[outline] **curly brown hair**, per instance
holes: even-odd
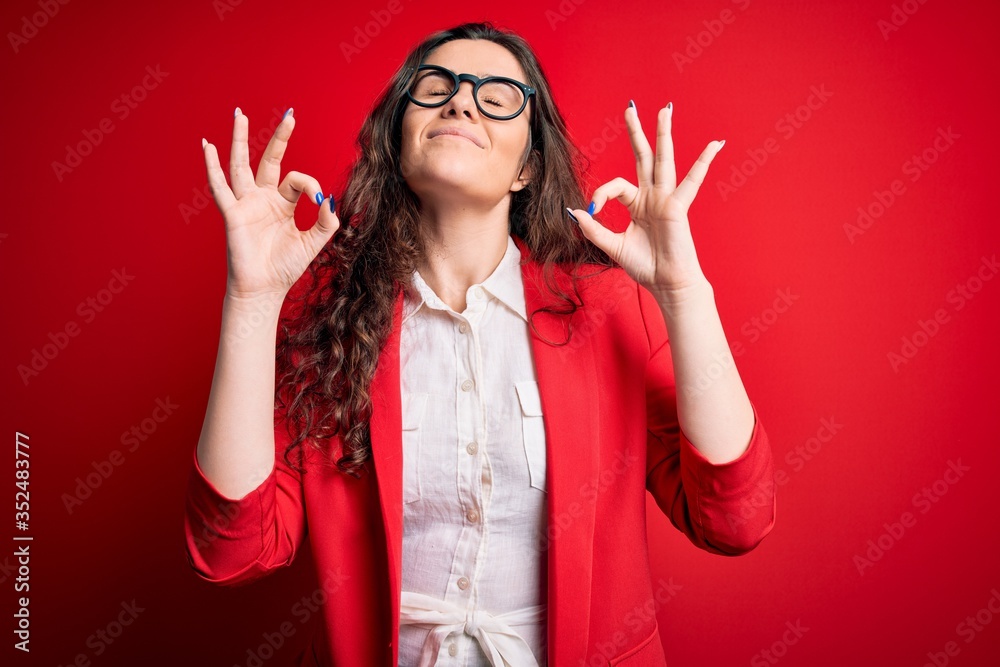
[[[359,152],[340,202],[341,226],[288,295],[278,334],[276,369],[276,415],[288,420],[292,438],[283,455],[287,464],[305,472],[291,461],[291,453],[308,441],[342,472],[358,477],[372,455],[369,422],[373,410],[369,389],[380,353],[392,330],[394,306],[400,290],[409,282],[425,250],[419,227],[420,202],[405,181],[400,162],[402,116],[408,102],[406,91],[413,71],[440,45],[456,39],[486,39],[505,47],[516,57],[536,93],[532,98],[530,162],[532,178],[528,186],[512,194],[509,217],[509,232],[523,240],[533,259],[541,264],[546,287],[567,305],[543,308],[530,314],[529,323],[538,337],[532,318],[539,311],[568,317],[583,305],[576,281],[588,277],[578,270],[588,263],[601,272],[618,265],[567,222],[566,207],[586,208],[582,185],[589,162],[572,141],[535,54],[524,38],[486,22],[464,24],[432,34],[413,49],[388,83],[360,129],[356,142]],[[560,288],[554,275],[559,270],[570,278],[574,297]],[[567,325],[567,340],[547,344],[566,345],[573,333]],[[341,446],[337,452],[332,444],[338,434]]]

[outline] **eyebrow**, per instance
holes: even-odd
[[[491,76],[501,76],[507,78],[517,78],[512,76],[504,74],[496,74],[489,72],[480,72],[475,74],[480,78],[487,78]],[[452,67],[447,67],[447,69],[452,69],[450,70],[455,71]],[[427,64],[437,64],[435,63],[424,63]],[[443,65],[439,65],[437,66],[446,67]]]

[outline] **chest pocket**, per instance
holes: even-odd
[[[419,471],[420,463],[422,456],[422,434],[425,429],[424,420],[428,395],[423,393],[412,393],[407,397],[403,397],[402,416],[403,464],[403,500],[404,504],[415,502],[421,499],[421,481]]]
[[[542,491],[546,491],[546,444],[542,409],[538,383],[534,381],[522,381],[515,384],[521,411],[523,446],[529,471],[531,486]]]

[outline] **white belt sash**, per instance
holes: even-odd
[[[537,623],[543,619],[546,605],[538,605],[495,615],[482,611],[470,612],[450,602],[419,593],[403,591],[401,595],[401,606],[400,625],[412,625],[431,630],[421,650],[419,667],[430,667],[434,665],[444,640],[451,632],[462,631],[476,639],[493,667],[501,667],[505,665],[538,667],[538,663],[527,643],[511,626]]]

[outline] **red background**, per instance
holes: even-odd
[[[726,139],[691,210],[692,231],[730,341],[742,344],[736,363],[766,427],[782,477],[775,529],[753,553],[732,560],[699,551],[671,526],[648,497],[653,577],[682,587],[656,610],[670,666],[771,664],[761,652],[774,649],[782,665],[923,665],[955,641],[954,665],[993,665],[1000,652],[1000,617],[970,635],[958,625],[984,608],[1000,581],[996,500],[1000,280],[981,263],[1000,250],[993,195],[997,173],[997,5],[964,1],[895,3],[905,23],[885,35],[878,25],[894,14],[893,2],[529,2],[459,12],[409,0],[394,15],[381,0],[331,4],[245,0],[219,16],[220,3],[68,2],[23,43],[9,43],[41,9],[38,1],[16,0],[0,9],[8,44],[2,49],[5,211],[0,230],[0,283],[4,292],[3,430],[31,436],[31,658],[12,650],[14,453],[3,454],[5,546],[0,554],[3,664],[69,664],[82,653],[96,665],[246,665],[248,653],[287,620],[297,631],[266,665],[285,664],[309,634],[290,607],[316,586],[307,549],[293,566],[247,589],[221,590],[199,581],[186,564],[182,540],[183,494],[214,371],[226,267],[223,224],[214,203],[199,200],[206,181],[200,138],[215,142],[227,162],[233,107],[241,105],[253,133],[265,130],[252,164],[284,109],[293,105],[298,123],[282,168],[308,172],[339,195],[354,153],[353,138],[377,93],[412,46],[427,33],[468,20],[488,19],[521,33],[536,49],[576,141],[594,156],[591,187],[620,175],[635,182],[634,160],[621,118],[631,97],[652,142],[657,108],[672,100],[678,173],[683,176],[709,140]],[[117,449],[124,460],[85,501],[68,511],[62,498]],[[71,322],[80,327],[39,373],[24,381],[17,370]],[[120,438],[168,398],[178,407],[132,452]],[[845,229],[897,179],[904,188],[867,230],[851,239]],[[135,278],[92,318],[77,308],[123,269]],[[87,640],[133,600],[143,611],[111,645]],[[147,66],[166,73],[123,118],[114,101],[143,83]],[[68,174],[53,170],[87,134],[101,140]],[[940,482],[926,506],[913,497],[943,478],[951,460],[969,468],[955,483]],[[888,550],[861,573],[856,562],[881,537]],[[916,335],[916,355],[894,368],[888,358]],[[374,36],[348,59],[341,50],[367,26]],[[724,197],[718,189],[736,168],[752,175]],[[959,135],[943,153],[933,149],[939,127]],[[915,519],[896,539],[885,531],[908,510]],[[949,293],[961,284],[979,290],[959,308]],[[787,621],[809,629],[792,644],[782,644]],[[770,312],[780,289],[796,296],[784,313]],[[679,66],[674,56],[700,39],[702,52]],[[928,150],[928,170],[909,173],[906,162]],[[604,220],[621,228],[623,208],[612,203]],[[818,436],[809,459],[798,464],[796,450]],[[299,225],[312,224],[315,204],[304,202]],[[806,108],[813,85],[830,95]],[[800,121],[791,133],[782,118],[798,110]],[[821,428],[825,418],[840,425],[831,439]],[[93,134],[106,118],[114,131]],[[729,8],[732,22],[714,23]]]

